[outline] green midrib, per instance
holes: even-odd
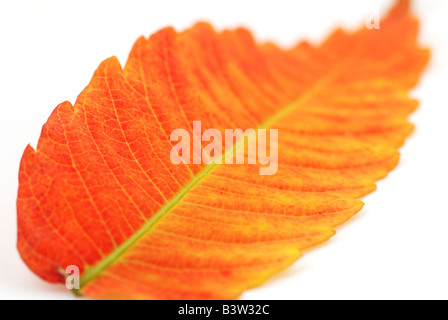
[[[217,165],[215,164],[210,164],[198,175],[193,178],[177,195],[168,202],[151,218],[144,224],[142,228],[103,259],[93,267],[85,271],[80,280],[81,289],[100,275],[105,269],[118,260],[118,258],[143,237],[146,233],[150,231],[157,222],[166,214],[201,180]]]
[[[118,261],[121,256],[149,232],[150,232],[156,223],[162,218],[193,188],[218,165],[213,163],[208,165],[196,176],[173,198],[168,202],[133,235],[127,240],[115,249],[108,255],[92,267],[87,268],[81,277],[80,282],[80,288],[72,291],[77,295],[82,295],[82,289],[101,275],[103,271],[107,269],[111,265]],[[330,82],[336,72],[331,72],[297,100],[289,104],[264,122],[256,131],[269,128],[275,123],[286,116],[312,97]],[[239,147],[239,143],[244,143],[246,139],[241,139],[241,141],[235,145],[233,149],[226,151],[223,157],[224,160],[231,153],[233,157],[234,150]]]

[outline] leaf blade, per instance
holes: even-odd
[[[62,277],[54,271],[64,265],[77,264],[83,266],[83,293],[95,297],[192,298],[235,298],[244,290],[260,283],[271,274],[288,266],[300,256],[303,249],[326,240],[334,233],[333,228],[346,220],[363,207],[357,198],[374,190],[374,181],[385,176],[398,162],[398,148],[412,129],[405,117],[416,108],[406,91],[413,86],[428,58],[427,53],[415,45],[415,37],[395,39],[402,28],[416,29],[415,21],[408,16],[401,1],[384,23],[391,28],[381,35],[408,53],[407,61],[413,61],[410,68],[397,67],[396,57],[381,50],[374,51],[373,68],[363,70],[365,54],[379,38],[364,31],[350,35],[338,31],[319,48],[302,45],[293,50],[283,51],[271,45],[257,46],[245,30],[216,34],[209,26],[201,24],[179,35],[168,28],[147,40],[138,40],[123,71],[115,58],[101,64],[88,87],[83,91],[74,107],[67,102],[58,107],[44,128],[37,150],[27,149],[22,160],[18,208],[19,218],[19,249],[25,261],[38,274],[50,281],[60,281]],[[162,155],[169,155],[170,144],[166,136],[174,128],[185,126],[198,116],[211,127],[278,127],[285,134],[281,141],[283,160],[277,177],[268,181],[253,172],[258,168],[240,167],[227,168],[210,166],[172,166]],[[377,92],[385,102],[399,101],[398,109],[382,108],[371,92]],[[359,42],[355,61],[346,58],[347,44]],[[76,187],[48,176],[43,169],[71,181],[78,181]],[[62,217],[68,217],[71,229],[60,225]],[[237,192],[228,188],[229,180],[235,181]],[[356,65],[358,69],[347,73],[346,65]],[[29,233],[37,227],[44,229],[36,236]],[[313,61],[318,56],[320,65],[309,64],[310,55]],[[207,106],[208,113],[198,106],[198,100]],[[368,109],[356,107],[359,102],[370,105]],[[301,73],[290,72],[292,62]],[[60,199],[51,200],[48,195],[60,195]],[[56,242],[64,244],[47,249]],[[109,187],[106,195],[100,189]],[[71,244],[74,238],[81,246]],[[204,62],[192,64],[192,60]]]

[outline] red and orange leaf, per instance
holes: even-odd
[[[274,273],[287,267],[299,258],[302,250],[327,240],[334,234],[334,228],[361,210],[363,203],[357,199],[375,190],[375,181],[386,176],[398,163],[398,149],[414,128],[406,118],[418,106],[407,93],[416,83],[429,58],[429,52],[416,44],[418,22],[409,12],[409,1],[399,1],[377,30],[362,29],[354,33],[337,30],[319,47],[304,42],[288,51],[271,44],[257,45],[248,31],[242,29],[217,33],[208,24],[198,24],[180,34],[169,28],[137,41],[123,70],[115,57],[104,61],[73,106],[68,101],[58,106],[43,128],[37,149],[27,146],[21,164],[18,203],[18,248],[24,261],[37,275],[51,282],[64,282],[64,276],[59,272],[71,264],[81,268],[81,294],[95,298],[134,298],[179,299],[236,298],[245,290],[260,284]],[[276,176],[260,176],[255,165],[174,165],[170,159],[170,133],[177,128],[191,129],[193,120],[201,120],[203,128],[279,128],[279,167]]]

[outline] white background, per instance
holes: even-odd
[[[65,100],[73,102],[89,81],[98,63],[115,54],[123,65],[133,43],[141,34],[146,36],[169,24],[181,30],[200,20],[210,21],[219,29],[240,26],[250,27],[259,41],[271,40],[288,47],[305,38],[318,43],[337,25],[353,28],[364,24],[365,18],[377,8],[386,9],[391,5],[391,1],[327,0],[299,1],[295,0],[257,1],[246,0],[204,1],[142,1],[42,0],[20,1],[1,1],[0,8],[0,299],[75,299],[62,287],[45,283],[30,272],[20,259],[16,249],[16,205],[18,168],[22,153],[28,142],[35,146],[42,126],[56,105]],[[421,0],[414,2],[414,10],[422,19],[421,42],[433,49],[432,62],[420,85],[412,94],[423,102],[418,112],[411,118],[418,128],[403,149],[400,166],[385,180],[380,182],[378,191],[365,198],[366,208],[349,222],[338,229],[338,234],[326,244],[307,252],[296,264],[261,287],[244,293],[244,299],[448,299],[448,151],[448,86],[448,0]]]

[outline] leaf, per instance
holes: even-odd
[[[236,298],[245,290],[260,284],[273,274],[289,266],[300,257],[303,250],[329,239],[336,227],[361,210],[363,203],[357,199],[376,189],[374,181],[386,176],[398,163],[398,149],[414,128],[406,119],[418,104],[407,93],[416,83],[429,58],[429,51],[416,45],[417,21],[408,11],[409,1],[399,1],[377,30],[361,29],[351,34],[338,29],[319,47],[303,42],[290,50],[283,50],[272,44],[256,44],[248,31],[242,29],[217,33],[204,22],[179,34],[169,28],[137,41],[123,70],[115,57],[104,61],[74,105],[65,102],[58,106],[45,124],[36,150],[28,146],[21,161],[18,203],[18,248],[24,261],[37,275],[50,282],[64,282],[64,269],[70,265],[80,266],[81,288],[78,293],[95,298],[205,299]],[[256,165],[174,165],[170,160],[170,133],[177,128],[190,129],[193,120],[201,120],[203,128],[279,128],[279,167],[276,176],[260,176]]]

